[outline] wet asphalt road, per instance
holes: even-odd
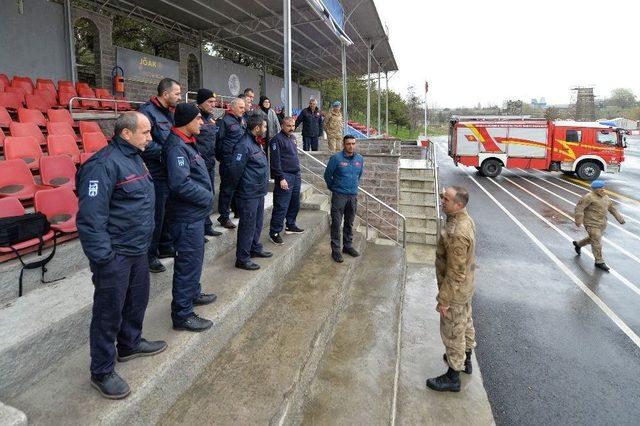
[[[619,194],[617,207],[626,218],[627,224],[618,228],[612,216],[603,241],[604,257],[613,270],[608,274],[595,269],[586,249],[579,258],[575,254],[570,241],[585,236],[584,230],[576,228],[572,221],[574,205],[587,190],[577,183],[567,181],[563,174],[507,169],[496,179],[481,178],[474,168],[456,167],[446,153],[446,138],[435,138],[438,148],[440,186],[461,185],[470,189],[469,211],[477,225],[477,248],[478,264],[474,302],[474,316],[478,341],[477,355],[496,423],[500,425],[525,424],[640,424],[640,267],[640,200],[639,182],[640,176],[640,144],[632,156],[628,150],[622,173],[617,175],[603,174],[609,189]]]

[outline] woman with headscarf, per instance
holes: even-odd
[[[271,103],[270,99],[266,96],[261,96],[259,103],[259,108],[255,110],[255,113],[262,115],[264,120],[267,122],[267,128],[266,141],[269,141],[282,130],[276,113],[271,107]],[[264,147],[267,148],[268,143],[265,143]]]

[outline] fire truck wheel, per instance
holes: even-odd
[[[580,179],[588,181],[592,181],[598,178],[601,171],[600,167],[597,163],[590,161],[587,161],[580,163],[576,170],[576,174]]]
[[[499,160],[493,159],[486,159],[482,164],[480,169],[480,173],[484,176],[488,177],[492,177],[492,178],[497,176],[501,174],[502,165]]]

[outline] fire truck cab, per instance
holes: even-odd
[[[476,167],[483,176],[494,177],[499,175],[503,167],[557,171],[575,175],[584,180],[596,180],[601,172],[615,173],[620,171],[620,166],[624,159],[624,146],[622,130],[595,122],[557,121],[553,122],[527,117],[485,116],[487,117],[453,117],[450,123],[449,136],[449,155],[455,163]]]

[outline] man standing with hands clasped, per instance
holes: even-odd
[[[610,268],[604,261],[601,241],[603,233],[607,225],[607,212],[610,212],[620,224],[625,224],[625,220],[620,214],[614,206],[610,198],[606,195],[605,182],[601,180],[594,180],[591,185],[592,191],[581,198],[577,204],[575,210],[575,222],[576,226],[580,227],[584,224],[585,230],[589,233],[587,237],[580,241],[573,241],[574,248],[577,254],[581,255],[581,248],[591,243],[593,255],[595,259],[595,267],[609,273]]]
[[[471,354],[476,345],[471,303],[474,291],[475,251],[475,225],[465,209],[469,199],[468,191],[462,187],[453,186],[448,188],[441,194],[443,210],[446,215],[446,224],[438,239],[435,264],[438,290],[436,311],[440,313],[440,332],[446,351],[443,357],[448,366],[447,372],[439,377],[428,379],[426,384],[431,390],[459,392],[461,385],[459,374],[461,370],[470,375],[472,371]]]

